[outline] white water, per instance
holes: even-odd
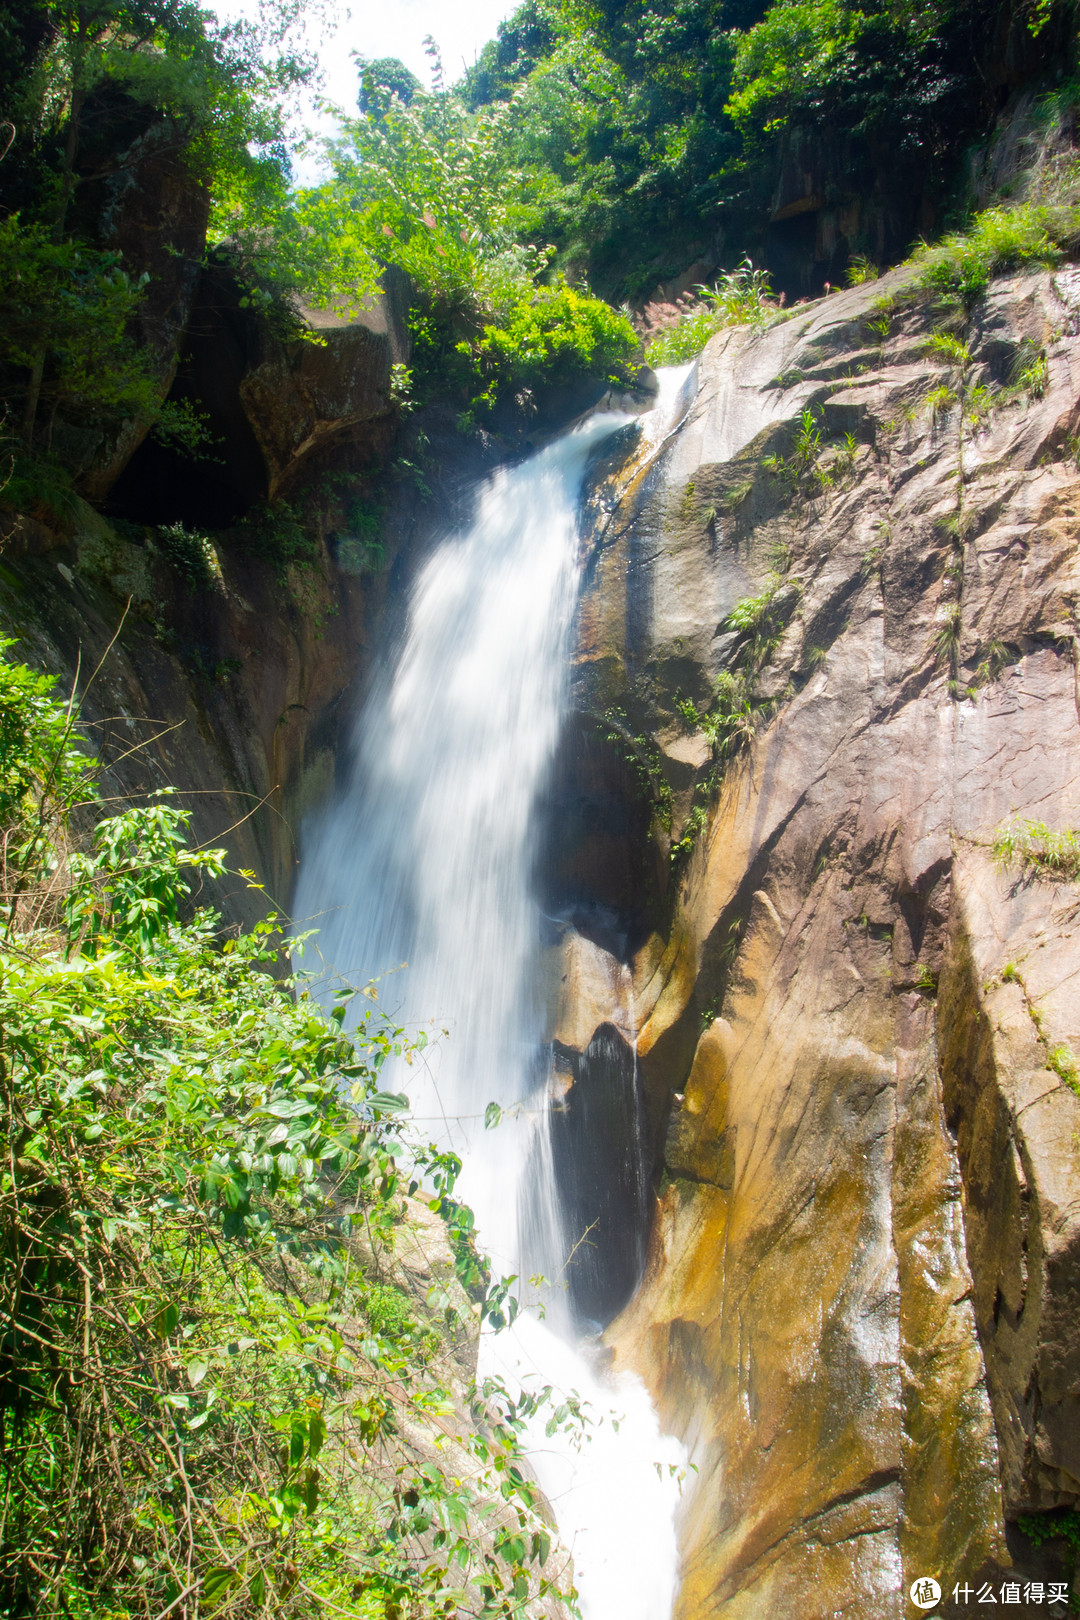
[[[352,780],[307,841],[295,908],[301,927],[316,926],[323,971],[357,985],[379,977],[381,1003],[400,1023],[446,1029],[423,1067],[381,1077],[384,1089],[407,1089],[419,1129],[458,1151],[464,1162],[460,1194],[470,1203],[496,1272],[559,1277],[576,1235],[563,1231],[547,1134],[550,1097],[539,989],[540,915],[532,894],[536,803],[552,759],[566,704],[568,658],[579,574],[578,503],[588,456],[628,418],[596,416],[516,468],[500,471],[481,490],[472,524],[439,544],[413,585],[402,644],[360,716]],[[669,1620],[676,1582],[675,1510],[683,1449],[660,1431],[644,1386],[633,1377],[608,1378],[574,1337],[564,1290],[548,1289],[546,1321],[526,1311],[510,1332],[482,1338],[480,1372],[579,1395],[591,1405],[593,1438],[576,1449],[569,1436],[543,1437],[544,1412],[526,1448],[573,1556],[584,1620]],[[655,441],[668,425],[686,371],[670,373],[645,430]],[[495,1131],[484,1131],[484,1109],[493,1100],[510,1113]]]

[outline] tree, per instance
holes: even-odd
[[[0,14],[0,34],[16,38],[17,67],[5,89],[14,133],[9,165],[0,174],[12,178],[5,244],[19,287],[6,286],[0,357],[8,418],[18,415],[26,449],[35,445],[43,400],[47,401],[46,442],[58,409],[67,401],[81,413],[144,414],[160,403],[162,364],[152,368],[139,356],[132,321],[143,286],[138,265],[126,264],[102,242],[100,208],[94,201],[105,179],[115,187],[144,160],[151,135],[155,161],[180,164],[190,188],[235,196],[246,190],[284,190],[290,175],[284,141],[284,105],[289,93],[310,76],[314,64],[287,49],[286,35],[299,7],[294,3],[265,11],[263,25],[219,25],[193,0],[45,0],[20,27],[10,9]],[[96,338],[77,331],[94,323]]]

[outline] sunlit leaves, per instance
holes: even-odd
[[[525,1412],[536,1412],[548,1394],[512,1397],[492,1382],[477,1397],[475,1429],[452,1355],[475,1311],[493,1325],[516,1311],[511,1278],[494,1284],[472,1241],[472,1214],[452,1196],[461,1161],[431,1148],[409,1154],[450,1234],[451,1259],[440,1263],[441,1315],[435,1319],[393,1256],[402,1229],[404,1098],[379,1089],[379,1069],[411,1044],[362,993],[345,990],[327,1018],[302,991],[265,973],[281,937],[277,918],[225,939],[208,913],[181,919],[192,870],[220,870],[220,856],[185,848],[186,817],[167,798],[99,822],[90,847],[70,853],[64,872],[72,930],[10,930],[0,950],[0,1087],[8,1146],[0,1167],[0,1328],[18,1374],[1,1388],[0,1485],[10,1506],[0,1529],[0,1577],[28,1592],[40,1613],[168,1612],[183,1591],[240,1620],[342,1613],[433,1618],[465,1581],[481,1582],[490,1611],[538,1615],[566,1572],[543,1570],[551,1549],[517,1445]],[[68,716],[28,670],[0,666],[0,761],[9,772],[8,826],[44,808],[47,855],[66,836]],[[87,773],[76,759],[71,782],[86,796]],[[434,1426],[435,1458],[416,1444]]]

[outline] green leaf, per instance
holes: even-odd
[[[377,1114],[400,1114],[408,1111],[409,1101],[407,1095],[378,1092],[366,1099],[368,1103]]]
[[[272,1099],[262,1111],[276,1119],[283,1120],[297,1117],[315,1112],[317,1105],[306,1097],[282,1097]]]
[[[236,1570],[226,1565],[216,1565],[209,1568],[202,1577],[202,1596],[208,1602],[218,1603],[234,1585],[238,1584],[240,1577]]]
[[[153,1319],[155,1331],[161,1338],[167,1338],[176,1331],[180,1320],[180,1307],[175,1303],[167,1303],[160,1306]]]
[[[321,1413],[314,1413],[309,1420],[308,1431],[308,1445],[310,1458],[314,1459],[322,1448],[327,1435],[327,1424]]]

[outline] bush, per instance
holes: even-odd
[[[406,1100],[378,1089],[381,1066],[409,1043],[372,1008],[345,1034],[346,992],[326,1018],[298,984],[273,978],[280,936],[273,916],[245,935],[224,937],[213,914],[189,910],[193,880],[223,871],[223,851],[186,849],[186,815],[167,800],[99,820],[91,844],[78,848],[68,811],[89,793],[91,763],[71,745],[72,717],[29,670],[0,663],[0,826],[6,843],[34,852],[23,878],[65,874],[51,919],[5,910],[0,938],[0,1090],[6,1135],[0,1216],[0,1613],[97,1617],[226,1612],[237,1620],[345,1614],[432,1620],[482,1579],[490,1613],[506,1600],[522,1617],[547,1612],[549,1536],[523,1472],[515,1435],[546,1395],[510,1398],[494,1384],[471,1393],[477,1417],[465,1416],[435,1332],[416,1330],[426,1305],[408,1301],[393,1249],[410,1186],[396,1163]],[[410,1158],[428,1174],[431,1206],[446,1220],[458,1274],[494,1325],[506,1318],[506,1285],[492,1283],[471,1242],[471,1215],[452,1198],[458,1161],[415,1145]],[[435,1417],[459,1454],[451,1464],[413,1443]],[[470,1311],[447,1306],[448,1331],[459,1334]]]
[[[552,288],[540,287],[527,299],[515,305],[503,324],[487,324],[476,341],[459,345],[459,353],[469,355],[477,375],[486,386],[475,403],[494,404],[497,398],[511,393],[570,384],[590,376],[604,377],[614,385],[627,382],[622,369],[638,352],[639,344],[628,319],[600,300],[561,283]]]

